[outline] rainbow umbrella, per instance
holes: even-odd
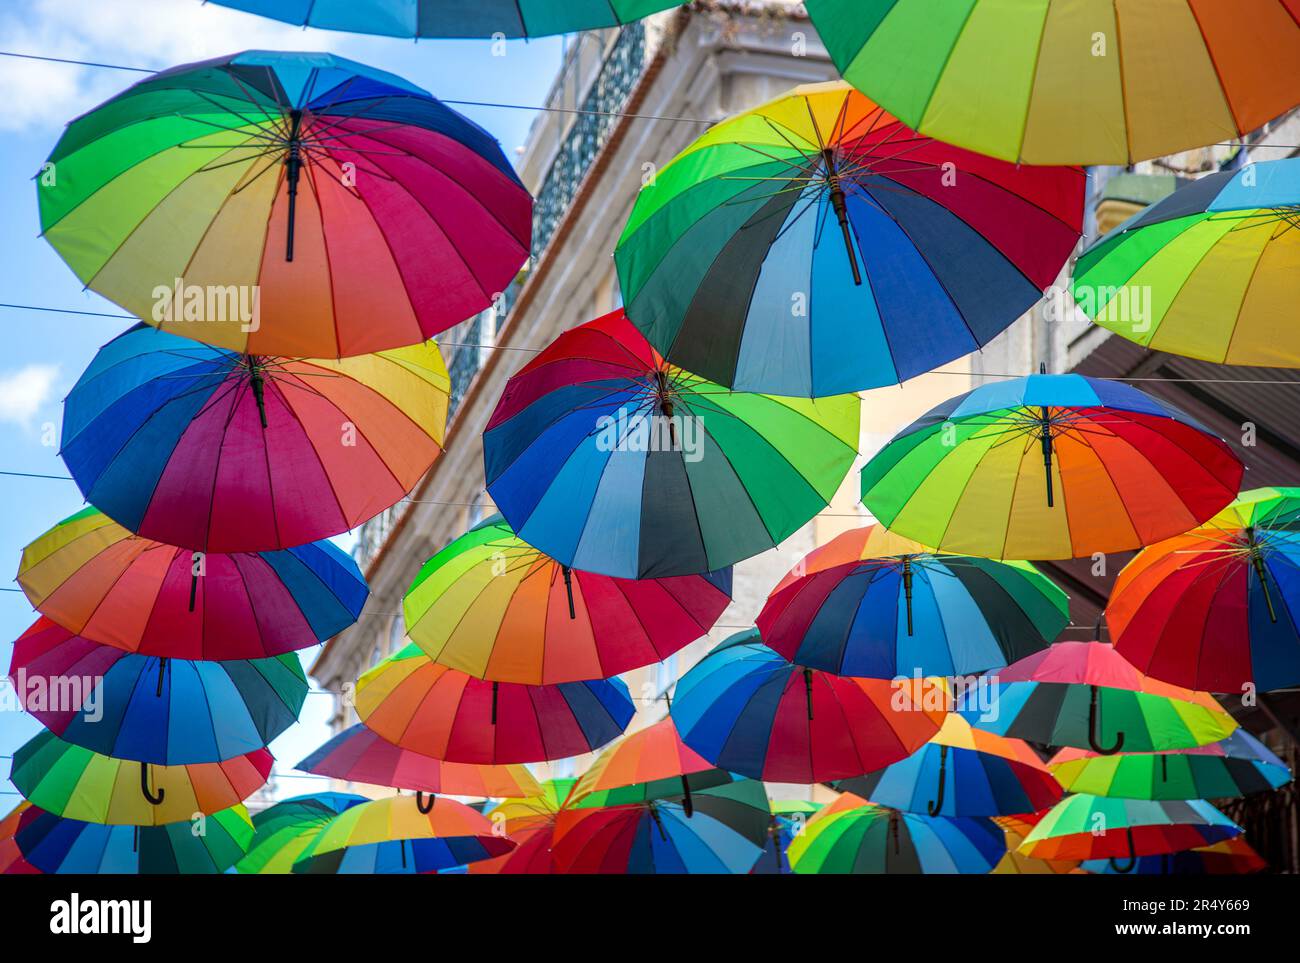
[[[357,620],[369,591],[354,559],[325,540],[274,552],[199,555],[131,533],[91,506],[59,523],[24,549],[17,579],[33,606],[61,625],[86,638],[145,655],[168,658],[245,659],[277,655],[326,641]]]
[[[403,605],[407,635],[437,662],[492,681],[539,685],[609,677],[662,660],[707,633],[731,600],[732,573],[729,568],[705,574],[641,580],[614,578],[568,568],[524,542],[498,514],[476,525],[424,564],[408,592]]]
[[[42,872],[28,862],[17,845],[14,835],[22,821],[26,812],[33,807],[24,799],[0,821],[0,875],[37,875]]]
[[[761,782],[742,780],[696,793],[694,814],[688,816],[680,803],[663,800],[606,808],[561,810],[557,816],[551,853],[558,872],[569,874],[747,874],[760,857],[770,817],[766,792]]]
[[[957,713],[947,715],[942,728],[931,740],[907,758],[878,771],[835,783],[835,789],[850,792],[874,803],[907,812],[923,812],[933,816],[988,816],[1017,814],[1048,808],[1060,800],[1064,792],[1061,785],[1031,747],[1021,740],[998,736],[973,727]]]
[[[1094,243],[1077,259],[1071,284],[1075,302],[1096,323],[1145,347],[1218,363],[1288,367],[1300,367],[1300,336],[1286,319],[1300,292],[1300,158],[1288,158],[1210,174],[1142,211]]]
[[[1276,789],[1291,781],[1291,772],[1285,763],[1245,730],[1239,729],[1223,740],[1203,746],[1153,753],[1124,753],[1105,757],[1075,748],[1062,749],[1048,762],[1052,772],[1067,790],[1098,795],[1150,800],[1223,799]]]
[[[1129,872],[1139,857],[1171,853],[1215,843],[1239,835],[1242,829],[1209,803],[1202,800],[1178,801],[1146,801],[1077,794],[1066,797],[1043,816],[1021,843],[1020,853],[1034,858],[1054,860],[1079,860],[1108,859],[1116,872]]]
[[[1211,845],[1174,853],[1138,857],[1125,872],[1134,875],[1235,875],[1262,872],[1268,868],[1268,864],[1242,837],[1238,836]],[[1112,860],[1090,860],[1082,863],[1081,867],[1091,873],[1119,874]]]
[[[424,793],[492,797],[528,797],[540,792],[541,786],[523,765],[487,766],[442,761],[395,745],[358,723],[333,737],[296,766],[298,770],[339,780],[400,788]]]
[[[470,5],[460,0],[276,0],[210,0],[215,3],[297,25],[388,36],[414,38],[519,38],[544,36],[615,27],[677,5],[675,0],[475,0]]]
[[[1227,444],[1177,409],[1126,384],[1081,376],[1041,374],[988,384],[942,403],[896,435],[861,471],[862,499],[877,519],[893,531],[940,550],[994,558],[1060,559],[1129,550],[1178,534],[1212,517],[1237,495],[1244,469]]]
[[[1024,562],[1003,563],[966,556],[936,555],[876,524],[842,533],[801,560],[772,591],[756,621],[764,641],[785,658],[802,665],[850,676],[886,678],[917,673],[927,676],[971,675],[1002,667],[1048,645],[1069,623],[1068,596],[1034,567]]]
[[[1079,869],[1079,862],[1070,860],[1052,861],[1032,858],[1021,854],[1018,850],[1024,839],[1045,813],[1029,813],[1009,816],[993,816],[993,820],[1005,833],[1007,852],[990,872],[994,875],[1056,875],[1073,873]]]
[[[508,382],[483,438],[488,491],[518,536],[564,565],[615,577],[645,579],[711,572],[776,546],[827,505],[854,461],[859,433],[859,398],[846,395],[816,401],[731,392],[665,362],[619,310],[562,334]]]
[[[1261,692],[1300,684],[1300,488],[1262,488],[1245,492],[1231,505],[1199,528],[1145,549],[1119,573],[1104,613],[1118,651],[1143,671],[1168,682],[1215,692],[1240,693],[1249,684]]]
[[[1143,675],[1105,642],[1059,642],[1000,671],[990,680],[995,682],[991,704],[985,707],[962,706],[959,711],[973,726],[996,734],[1054,746],[1086,748],[1103,755],[1183,749],[1214,743],[1230,736],[1238,724],[1210,695],[1165,684]]]
[[[415,874],[451,868],[502,855],[512,849],[514,842],[494,834],[492,823],[468,806],[443,797],[434,797],[428,811],[418,806],[415,797],[399,796],[370,801],[350,807],[328,821],[293,864],[292,872],[304,874]]]
[[[85,286],[163,330],[255,356],[346,357],[417,344],[491,306],[495,292],[506,290],[530,252],[532,202],[496,141],[484,130],[404,79],[330,54],[250,51],[165,70],[142,81],[70,123],[47,162],[59,175],[37,179],[42,233]]]
[[[308,683],[296,653],[266,659],[208,662],[135,655],[78,636],[42,617],[15,642],[9,677],[22,681],[16,692],[25,710],[64,741],[118,759],[165,765],[218,762],[261,749],[296,722],[308,692]]]
[[[289,874],[293,864],[332,818],[352,807],[367,802],[366,797],[342,793],[326,792],[293,797],[276,803],[252,817],[255,833],[246,853],[236,864],[236,871],[242,874]]]
[[[212,814],[237,805],[267,782],[274,759],[265,748],[215,763],[166,766],[116,759],[64,741],[48,731],[42,731],[14,752],[10,778],[22,795],[35,805],[55,815],[88,822],[115,825],[154,826],[189,820],[197,813]]]
[[[450,379],[436,345],[429,343],[341,361],[242,355],[139,325],[102,347],[65,400],[62,456],[86,498],[115,521],[143,537],[204,552],[257,552],[299,545],[354,528],[407,495],[442,451]]]
[[[556,872],[552,855],[552,847],[556,817],[564,807],[576,780],[569,778],[553,778],[544,781],[535,793],[525,797],[505,799],[485,813],[498,830],[502,830],[516,845],[514,849],[502,856],[474,863],[467,870],[469,874],[521,875],[548,875]]]
[[[896,384],[980,349],[1042,298],[1042,292],[1055,282],[1080,235],[1086,183],[1079,168],[1021,168],[923,137],[843,82],[804,86],[710,128],[643,188],[614,253],[628,315],[667,360],[716,383],[744,391],[815,397]]]
[[[539,686],[486,682],[433,662],[413,643],[368,670],[356,683],[356,712],[369,729],[400,747],[447,761],[483,765],[536,762],[583,754],[609,742],[623,732],[636,711],[625,684],[619,680],[599,680]]]
[[[226,872],[245,854],[254,835],[254,827],[243,804],[205,816],[200,827],[188,821],[156,826],[107,825],[63,818],[33,806],[26,808],[12,832],[12,838],[26,860],[41,873],[85,875],[125,875],[218,874]]]
[[[1250,0],[1229,4],[1183,0],[1149,3],[965,0],[937,3],[920,0],[807,0],[807,9],[835,64],[845,78],[925,134],[994,156],[1028,164],[1082,163],[1124,165],[1209,144],[1234,140],[1288,111],[1300,98],[1300,29],[1292,0]]]
[[[790,864],[795,874],[987,874],[1005,853],[1005,841],[1001,829],[988,818],[931,816],[902,812],[873,804],[848,793],[820,811],[791,842],[788,853]]]
[[[792,664],[763,644],[756,629],[735,634],[712,650],[678,682],[670,714],[685,744],[720,768],[753,778],[777,782],[811,783],[853,777],[885,767],[908,756],[938,732],[947,710],[947,695],[939,687],[912,680],[891,681],[845,677]]]

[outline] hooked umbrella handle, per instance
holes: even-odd
[[[680,778],[684,793],[682,801],[683,812],[687,818],[692,818],[694,811],[694,807],[691,793],[691,789],[687,775],[683,774]]]
[[[567,596],[569,616],[570,620],[576,620],[576,615],[574,599],[572,588],[572,576],[571,569],[566,565],[561,566]]]
[[[432,794],[427,795],[421,791],[417,791],[416,796],[417,810],[423,814],[428,814],[433,810],[436,797]]]
[[[1090,747],[1095,754],[1106,756],[1117,754],[1122,748],[1124,743],[1124,733],[1121,731],[1117,733],[1116,740],[1113,746],[1109,748],[1102,747],[1099,742],[1099,694],[1097,685],[1090,685],[1089,730],[1088,737]]]
[[[940,760],[937,798],[928,803],[928,812],[930,816],[937,816],[941,810],[945,799],[946,771],[946,765],[948,749],[948,745],[940,745]]]
[[[141,790],[144,797],[151,805],[157,806],[162,804],[165,798],[165,789],[159,787],[156,794],[150,789],[148,776],[149,770],[148,763],[140,762],[140,780]]]
[[[1128,827],[1126,830],[1129,854],[1126,860],[1122,863],[1112,856],[1109,860],[1109,866],[1117,873],[1126,874],[1132,872],[1136,865],[1137,858],[1133,839],[1132,828]]]

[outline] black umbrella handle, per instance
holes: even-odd
[[[940,761],[937,798],[928,803],[928,811],[930,816],[938,816],[945,800],[946,772],[946,765],[948,749],[948,745],[940,745]]]
[[[1128,858],[1123,862],[1118,861],[1113,856],[1109,860],[1109,864],[1112,870],[1117,873],[1126,874],[1132,872],[1136,865],[1137,860],[1131,826],[1126,831],[1129,854]]]
[[[148,764],[144,762],[140,762],[140,780],[141,790],[144,797],[151,805],[157,806],[162,804],[165,798],[165,789],[159,788],[155,794],[150,788],[148,774]]]
[[[491,720],[491,726],[497,725],[498,705],[499,683],[495,681],[492,684]]]
[[[684,814],[687,818],[691,818],[694,812],[694,808],[690,784],[687,776],[684,773],[681,777],[681,782],[684,794],[682,800],[682,806]]]
[[[1102,747],[1099,742],[1099,697],[1098,686],[1092,684],[1090,688],[1089,729],[1088,739],[1090,747],[1095,754],[1106,756],[1117,754],[1122,749],[1124,742],[1124,732],[1118,732],[1113,746],[1109,748]]]
[[[432,794],[427,795],[421,791],[417,791],[416,796],[417,810],[423,814],[428,814],[433,810],[436,797]]]
[[[903,560],[902,573],[902,581],[905,598],[907,633],[909,637],[914,636],[913,602],[913,575],[910,557],[905,556]]]
[[[566,565],[562,565],[561,568],[567,596],[569,616],[570,620],[576,620],[576,614],[575,605],[572,587],[572,576],[571,569]]]
[[[803,674],[807,706],[807,717],[810,722],[814,719],[813,702],[813,680],[811,668],[804,667]]]

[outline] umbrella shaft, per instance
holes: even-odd
[[[567,566],[562,566],[562,572],[566,590],[568,605],[569,616],[571,620],[576,620],[576,613],[572,587],[572,580],[571,569]]]
[[[161,697],[163,689],[167,658],[160,658],[159,663],[158,676],[156,688],[156,697]]]
[[[902,580],[904,589],[905,599],[907,631],[908,637],[913,636],[914,632],[913,607],[913,576],[910,559],[905,558],[903,564]]]
[[[812,691],[813,682],[811,669],[805,667],[803,671],[807,708],[807,717],[810,722],[814,717]]]
[[[258,409],[260,424],[263,429],[268,428],[265,405],[264,388],[264,378],[256,360],[250,360],[251,375],[250,380],[252,392]]]
[[[494,727],[497,722],[498,696],[499,688],[499,683],[494,681],[492,685],[491,719],[491,723]]]
[[[1048,408],[1044,407],[1041,410],[1041,443],[1044,462],[1046,481],[1047,503],[1049,508],[1054,506],[1053,477],[1052,473],[1053,447],[1051,433],[1051,424]]]
[[[1259,580],[1271,622],[1276,624],[1277,616],[1268,583],[1267,570],[1257,548],[1252,546],[1251,557],[1252,565]]]
[[[286,168],[288,195],[288,216],[286,234],[286,261],[292,262],[294,258],[294,236],[296,213],[296,202],[302,165],[300,131],[302,111],[294,109],[291,113],[291,125],[288,155],[286,162]]]
[[[823,156],[827,169],[827,178],[832,206],[840,226],[855,285],[861,286],[862,279],[854,248],[852,231],[849,222],[846,196],[837,173],[834,158],[834,149],[828,147],[823,150]]]

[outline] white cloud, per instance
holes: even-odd
[[[58,365],[44,364],[31,364],[0,375],[0,423],[7,422],[23,428],[30,427],[35,416],[49,402],[60,369]]]

